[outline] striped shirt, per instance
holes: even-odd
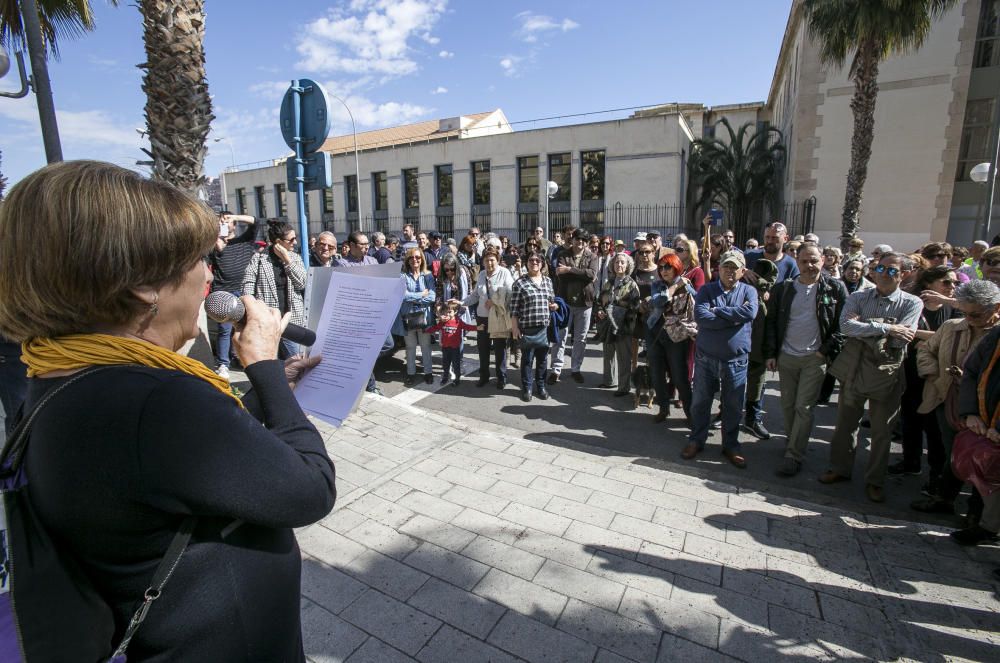
[[[257,247],[254,241],[255,237],[255,229],[252,225],[239,237],[229,241],[221,251],[214,250],[210,253],[209,258],[213,273],[212,291],[240,292],[245,271],[252,258],[257,252]]]
[[[549,303],[554,302],[555,297],[551,279],[545,276],[541,276],[541,282],[537,284],[526,274],[513,283],[510,310],[511,316],[516,318],[521,329],[542,327],[548,326],[550,319]]]
[[[875,287],[870,289],[856,291],[849,296],[842,312],[840,320],[841,331],[849,338],[880,337],[888,336],[889,326],[897,324],[916,330],[923,307],[922,299],[898,289],[883,297]],[[887,342],[889,346],[898,348],[907,345],[906,341],[890,337]],[[850,319],[855,315],[858,319]]]

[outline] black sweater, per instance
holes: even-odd
[[[263,361],[246,368],[254,390],[244,399],[248,412],[202,380],[179,372],[132,366],[115,367],[87,377],[54,398],[34,425],[25,461],[31,499],[50,533],[79,560],[115,613],[117,643],[183,517],[192,514],[199,518],[194,535],[176,570],[128,649],[129,661],[303,661],[300,622],[300,553],[291,528],[313,523],[331,511],[335,497],[335,473],[318,431],[305,417],[286,383],[281,361]],[[32,379],[26,407],[66,379]],[[237,520],[244,522],[231,531],[223,532]]]
[[[978,396],[978,384],[982,375],[987,369],[990,361],[1000,339],[1000,328],[995,328],[985,335],[968,355],[963,368],[963,375],[959,386],[958,413],[961,417],[980,415]],[[986,400],[987,413],[990,417],[1000,401],[1000,368],[994,367],[987,381]],[[989,426],[989,419],[984,422]]]

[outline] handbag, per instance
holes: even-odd
[[[412,311],[408,313],[403,314],[402,317],[404,328],[407,332],[416,330],[417,331],[423,331],[428,325],[427,314],[425,309],[421,309],[416,311]]]
[[[524,351],[545,348],[549,346],[547,327],[543,326],[542,327],[532,328],[523,330],[520,341],[522,350]]]
[[[960,432],[955,436],[951,462],[951,469],[956,478],[972,483],[984,498],[989,496],[1000,489],[1000,445],[967,429]]]
[[[30,470],[23,465],[31,426],[38,414],[52,398],[80,379],[109,368],[104,366],[79,372],[62,384],[49,390],[11,433],[0,456],[0,493],[3,511],[0,521],[0,566],[5,571],[0,596],[0,661],[102,661],[125,663],[128,644],[144,620],[152,604],[160,595],[188,544],[196,521],[193,516],[186,517],[180,525],[117,646],[112,641],[115,628],[112,610],[76,561],[52,538],[39,517],[27,491]]]

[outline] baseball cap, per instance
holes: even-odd
[[[646,234],[646,239],[649,239],[655,237],[660,237],[660,235],[659,231],[653,230],[652,231],[648,231]]]
[[[638,232],[635,237],[633,241],[645,241],[647,238],[647,234],[643,232]]]
[[[730,263],[734,263],[738,268],[746,268],[745,256],[740,251],[727,251],[720,256],[719,262],[720,266]]]
[[[441,239],[442,237],[441,233],[437,231],[431,231],[428,235],[429,239]]]
[[[617,240],[616,239],[614,243],[616,247],[617,246],[619,245],[624,246],[625,244],[626,243],[622,240],[620,239]]]
[[[877,252],[881,254],[891,253],[893,250],[891,246],[887,244],[880,244],[875,246],[872,252]]]

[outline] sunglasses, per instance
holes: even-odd
[[[637,252],[640,254],[647,255],[652,253],[652,251],[650,250],[642,250]]]
[[[943,253],[939,253],[935,254],[932,254],[925,257],[929,260],[932,260],[945,258],[949,258],[950,256],[949,254]]]
[[[674,250],[677,253],[689,252],[687,248],[679,247],[675,247]]]
[[[890,277],[896,277],[900,272],[899,268],[891,267],[887,267],[883,265],[879,265],[874,268],[875,273],[881,274],[886,273]]]
[[[334,250],[336,249],[336,245],[325,243],[317,242],[316,246],[320,248],[321,249],[330,249]]]
[[[719,247],[723,246],[723,243],[721,242],[712,242],[712,246]]]

